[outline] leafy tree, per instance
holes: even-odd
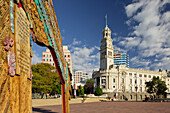
[[[85,85],[84,86],[84,93],[87,94],[93,93],[94,87],[94,80],[91,78],[87,80]]]
[[[44,93],[61,94],[61,89],[60,80],[57,72],[51,71],[56,68],[50,65],[51,64],[43,63],[39,63],[41,64],[32,65],[31,67],[33,75],[34,75],[32,81],[32,90],[35,94],[35,92],[37,93],[41,92]]]
[[[158,78],[160,77],[156,77],[154,76],[151,81],[147,82],[145,82],[147,90],[147,92],[154,95],[154,94],[159,95],[164,95],[167,93],[165,91],[167,90],[167,86],[166,86],[165,82],[160,79]]]
[[[82,86],[80,85],[78,90],[77,90],[79,97],[80,95],[84,96],[84,90]]]
[[[98,86],[97,87],[95,91],[95,96],[101,96],[103,93],[102,89]]]

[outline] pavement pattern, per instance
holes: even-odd
[[[111,102],[96,102],[84,103],[80,103],[70,104],[70,113],[170,113],[170,102],[131,102],[129,101],[125,102],[126,101],[119,102],[115,102],[109,101]],[[52,106],[47,106],[33,107],[33,113],[62,113],[62,106],[60,105],[50,105]]]

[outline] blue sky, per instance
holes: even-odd
[[[157,70],[161,68],[170,70],[170,6],[170,0],[66,0],[53,0],[53,3],[61,33],[63,41],[63,45],[68,45],[71,52],[73,63],[73,68],[79,70],[87,72],[90,74],[94,69],[99,68],[99,55],[100,42],[102,39],[102,31],[105,26],[105,16],[107,13],[108,21],[108,25],[112,32],[112,37],[113,41],[114,49],[124,52],[128,52],[130,59],[130,68],[139,68],[151,70]],[[46,48],[38,47],[35,43],[33,46],[34,55],[32,64],[34,64],[42,61],[42,53]]]

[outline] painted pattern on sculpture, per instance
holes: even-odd
[[[7,54],[8,62],[8,72],[10,76],[15,76],[16,63],[15,60],[15,53],[13,53],[10,51],[9,50]]]
[[[10,51],[11,50],[10,46],[11,48],[14,44],[14,42],[13,38],[6,37],[3,43],[3,44],[5,47],[3,48],[7,51]]]
[[[14,17],[13,12],[14,4],[14,0],[10,0],[10,14],[11,26],[11,30],[13,34],[14,32]]]

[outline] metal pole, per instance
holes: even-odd
[[[136,103],[137,101],[137,85],[136,87]]]
[[[136,88],[135,86],[136,90],[136,103],[137,101],[137,89],[138,91],[137,82],[137,72],[136,74]]]

